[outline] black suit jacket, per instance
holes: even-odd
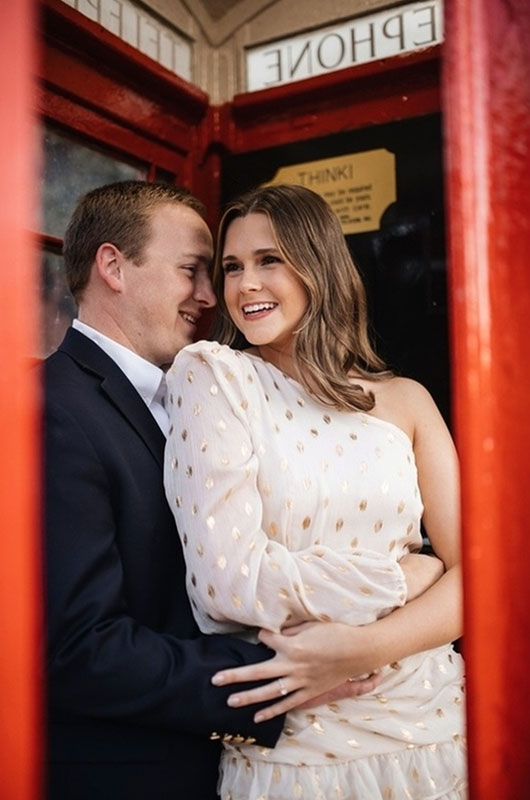
[[[251,721],[256,708],[232,710],[225,703],[230,690],[213,687],[209,678],[217,669],[263,660],[272,652],[229,637],[200,635],[191,613],[184,582],[185,566],[175,525],[162,488],[164,437],[143,400],[118,366],[92,341],[72,328],[57,352],[45,362],[45,458],[46,572],[48,649],[50,797],[54,798],[180,798],[206,800],[214,797],[220,744],[209,735],[255,737],[262,745],[273,746],[281,730],[282,719],[257,726]]]

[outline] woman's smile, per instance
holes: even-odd
[[[246,319],[253,320],[261,319],[270,314],[276,308],[278,304],[273,302],[254,302],[241,307]]]

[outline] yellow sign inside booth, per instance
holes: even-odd
[[[396,200],[395,154],[381,148],[373,150],[282,167],[277,172],[268,185],[289,183],[301,185],[311,189],[321,195],[331,206],[339,218],[345,235],[378,230],[382,214],[390,204]]]

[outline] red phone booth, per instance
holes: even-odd
[[[242,94],[220,107],[211,106],[206,94],[165,70],[58,0],[42,0],[39,33],[34,32],[35,3],[25,0],[6,6],[2,29],[2,99],[9,112],[2,127],[4,192],[1,225],[6,274],[2,302],[4,380],[1,392],[3,437],[1,506],[5,522],[0,569],[0,614],[4,639],[0,681],[1,702],[0,795],[13,800],[36,800],[40,795],[41,710],[38,631],[41,620],[37,491],[38,438],[37,388],[27,360],[53,349],[74,312],[61,277],[61,239],[70,209],[54,205],[58,159],[80,180],[68,184],[69,202],[96,183],[128,177],[177,181],[206,201],[214,227],[223,203],[252,184],[273,180],[283,170],[371,151],[394,153],[398,194],[377,228],[348,234],[348,243],[366,279],[379,347],[393,367],[427,384],[455,432],[462,461],[467,670],[471,797],[520,800],[527,795],[530,678],[526,675],[528,596],[525,584],[527,523],[525,492],[530,463],[530,385],[525,327],[530,311],[530,282],[526,263],[530,245],[530,204],[527,181],[530,146],[530,8],[525,0],[446,0],[445,45],[257,92]],[[36,39],[42,47],[38,96],[48,209],[39,224],[28,224],[32,214],[34,177],[31,79]],[[36,232],[42,253],[42,300],[50,321],[39,336],[36,331],[35,277],[28,226]],[[318,166],[307,177],[318,181]]]

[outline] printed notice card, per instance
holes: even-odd
[[[371,231],[379,229],[381,216],[386,209],[396,198],[395,155],[384,148],[369,151],[319,160],[280,168],[269,184],[291,183],[305,186],[320,194],[331,206],[339,218],[345,235]]]

